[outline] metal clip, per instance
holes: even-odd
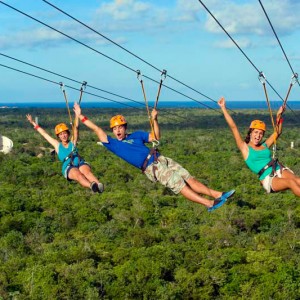
[[[167,70],[163,69],[163,70],[161,74],[161,79],[163,82],[166,78],[167,74]]]
[[[137,75],[137,79],[141,82],[142,82],[142,75],[140,70],[138,70],[136,71]]]
[[[275,143],[274,145],[273,143],[273,159],[277,158],[276,157],[276,149],[277,151],[276,147],[277,148]]]
[[[87,83],[88,82],[84,81],[82,82],[81,91],[82,91],[86,89]]]
[[[153,140],[152,143],[152,147],[155,148],[159,146],[160,142],[157,140]]]
[[[65,86],[63,82],[60,82],[59,84],[62,91],[65,92]]]
[[[261,71],[260,70],[258,78],[261,83],[264,84],[265,84],[266,80],[266,78],[263,72]]]
[[[298,83],[298,73],[294,73],[291,79],[291,84],[294,85],[297,81]]]

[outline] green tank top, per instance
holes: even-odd
[[[265,148],[261,150],[254,150],[252,147],[248,146],[249,152],[247,159],[245,161],[246,165],[248,166],[250,170],[256,174],[258,174],[260,170],[264,167],[272,160],[271,153],[270,149],[267,146],[265,142],[261,145],[265,147]],[[265,170],[263,174],[259,177],[259,180],[262,180],[272,172],[272,167],[269,167],[269,168]],[[277,164],[276,169],[276,170],[280,168]]]

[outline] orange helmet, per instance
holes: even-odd
[[[253,120],[251,123],[249,128],[252,129],[259,129],[265,131],[266,131],[266,125],[263,121],[257,120]]]
[[[65,123],[61,123],[57,125],[56,124],[55,130],[55,134],[58,135],[62,132],[65,131],[69,131],[69,129]]]
[[[127,122],[124,116],[120,115],[115,115],[117,116],[113,116],[110,120],[110,128],[112,128],[116,126],[123,125],[127,124]]]

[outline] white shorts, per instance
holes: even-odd
[[[295,173],[292,170],[287,167],[283,167],[282,169],[278,169],[274,174],[272,177],[271,174],[265,177],[261,182],[261,183],[263,187],[266,191],[268,193],[276,192],[272,189],[272,182],[273,178],[278,177],[278,178],[282,178],[282,171],[287,170],[288,170],[292,173]]]

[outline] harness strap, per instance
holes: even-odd
[[[156,165],[158,160],[157,153],[158,152],[157,148],[151,148],[149,153],[144,162],[143,161],[143,165],[141,169],[143,173],[144,173],[147,167],[148,162],[153,155],[154,159],[154,164],[152,169],[153,171],[153,175],[155,180],[157,181],[157,180],[155,173],[156,169],[157,171],[157,167]]]
[[[272,175],[273,177],[276,171],[276,166],[279,165],[280,167],[281,172],[284,166],[279,162],[277,158],[275,158],[273,159],[261,169],[258,173],[258,177],[259,177],[270,167],[272,167],[271,177]]]
[[[68,156],[64,158],[63,163],[69,159],[71,159],[70,163],[68,164],[72,166],[73,166],[74,155],[76,152],[78,159],[79,163],[79,165],[82,159],[77,151],[77,149],[74,149]]]

